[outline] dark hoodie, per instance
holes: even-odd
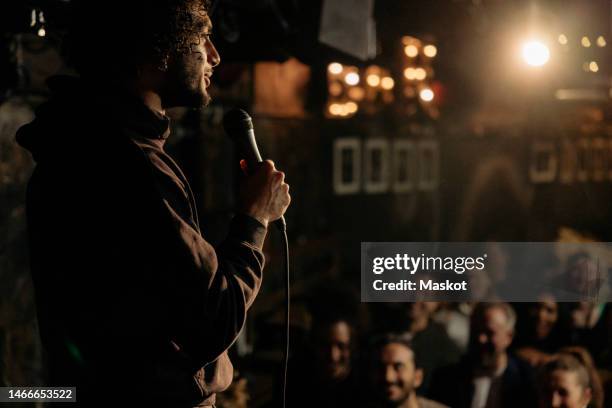
[[[202,237],[193,196],[185,177],[177,165],[164,151],[164,143],[169,134],[169,119],[150,110],[138,100],[91,87],[74,78],[56,77],[49,81],[53,98],[38,109],[36,119],[18,131],[17,142],[31,152],[37,164],[28,186],[27,208],[31,261],[41,335],[48,357],[50,385],[77,386],[77,398],[81,406],[156,406],[181,407],[208,406],[214,404],[214,394],[228,387],[232,379],[233,369],[226,352],[235,340],[244,324],[246,313],[260,287],[264,260],[262,249],[266,228],[245,214],[233,218],[227,240],[216,250]]]

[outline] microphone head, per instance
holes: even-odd
[[[253,130],[253,126],[251,118],[247,112],[241,109],[236,108],[231,110],[224,115],[223,122],[223,126],[226,132],[230,137],[234,138],[247,133],[248,131]]]

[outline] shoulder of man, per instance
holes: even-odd
[[[418,397],[417,399],[419,408],[450,408],[447,406],[432,400],[427,399],[422,397]]]

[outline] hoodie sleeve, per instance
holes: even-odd
[[[158,150],[144,148],[145,152],[152,166],[155,188],[162,203],[160,225],[163,234],[162,241],[166,242],[162,257],[164,266],[159,271],[162,291],[166,293],[171,312],[170,316],[176,337],[172,339],[199,367],[217,359],[237,338],[244,324],[247,311],[252,304],[260,288],[264,264],[263,245],[267,229],[256,220],[244,214],[237,214],[231,222],[227,237],[217,250],[200,234],[193,196],[184,176],[172,159]]]

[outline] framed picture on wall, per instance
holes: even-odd
[[[353,137],[347,137],[334,140],[333,165],[333,180],[334,192],[339,195],[350,194],[354,194],[360,192],[361,180],[361,144],[360,139]]]
[[[605,139],[601,137],[597,137],[592,140],[591,147],[591,177],[593,181],[600,182],[605,180],[607,171],[606,164],[608,153],[607,144]]]
[[[387,192],[389,189],[389,167],[390,162],[389,157],[389,141],[385,139],[368,139],[364,145],[364,189],[366,193],[373,194]]]
[[[437,189],[439,182],[439,145],[437,141],[433,140],[423,140],[418,143],[418,189],[425,191],[429,191]]]
[[[416,147],[413,141],[399,139],[401,140],[395,140],[392,145],[392,166],[391,187],[392,191],[399,193],[409,192],[413,191],[416,183],[417,175],[417,160]]]
[[[531,156],[529,173],[530,179],[533,183],[549,183],[555,180],[557,172],[558,162],[555,145],[553,141],[543,140],[533,142],[531,149]]]
[[[577,140],[576,146],[577,150],[577,168],[576,177],[578,181],[584,182],[589,180],[590,178],[591,159],[590,144],[589,140],[584,137],[582,137]]]
[[[577,168],[577,154],[575,146],[569,138],[563,138],[560,143],[559,177],[559,181],[564,184],[570,184],[574,182]]]

